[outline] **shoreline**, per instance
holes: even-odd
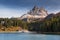
[[[1,32],[0,33],[17,33],[19,31],[3,31]]]
[[[40,34],[51,35],[60,35],[60,32],[40,32],[36,34]]]
[[[40,34],[51,35],[60,35],[60,32],[40,32],[40,33],[29,31],[30,32],[25,32],[13,31],[0,31],[0,34],[4,34],[2,33],[7,34],[18,34],[23,33],[34,34]]]

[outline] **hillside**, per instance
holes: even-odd
[[[46,19],[43,20],[43,21],[37,21],[37,22],[34,22],[29,24],[29,30],[31,30],[31,31],[37,31],[37,32],[60,32],[60,12],[53,15],[50,14],[50,16],[49,15],[46,17]],[[49,16],[49,17],[48,16]],[[49,18],[49,19],[48,19]]]

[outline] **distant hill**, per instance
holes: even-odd
[[[60,17],[60,12],[59,12],[55,14],[53,13],[49,14],[46,18],[45,16],[46,21],[48,19],[59,17]]]
[[[45,19],[50,19],[52,17],[56,15],[53,13],[49,14]]]

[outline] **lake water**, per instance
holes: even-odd
[[[38,34],[33,34],[23,33],[15,34],[17,33],[13,34],[15,33],[11,34],[4,33],[6,34],[2,33],[0,35],[0,40],[60,40],[60,35],[50,35]]]

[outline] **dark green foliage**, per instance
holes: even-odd
[[[2,26],[7,27],[11,27],[11,26],[15,27],[20,26],[22,28],[28,29],[27,28],[27,23],[22,21],[23,20],[20,20],[16,18],[8,19],[10,18],[0,18],[0,28]]]
[[[48,19],[44,19],[44,21],[37,22],[31,23],[29,25],[29,30],[34,31],[35,31],[39,32],[37,31],[42,32],[60,32],[60,13],[57,13],[57,14]]]
[[[57,14],[51,17],[52,18],[44,19],[43,21],[39,21],[28,23],[21,20],[19,20],[15,18],[16,19],[12,18],[10,19],[8,18],[0,18],[0,29],[3,25],[4,28],[13,26],[14,27],[19,26],[23,29],[27,29],[31,31],[42,32],[60,32],[60,13],[57,13]]]

